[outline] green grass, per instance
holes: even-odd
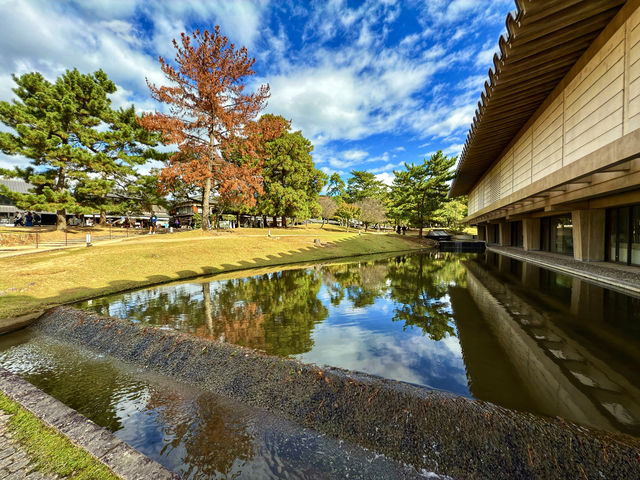
[[[34,469],[42,473],[50,473],[65,478],[77,480],[92,480],[96,479],[115,480],[119,478],[108,469],[82,449],[73,445],[70,441],[47,426],[35,416],[0,392],[0,409],[11,416],[8,423],[8,428],[14,438],[25,450],[33,461]]]
[[[302,262],[320,261],[335,258],[424,248],[425,244],[414,238],[373,233],[360,235],[335,228],[308,227],[282,230],[271,229],[272,237],[268,238],[264,229],[247,229],[211,234],[193,231],[168,235],[144,236],[113,243],[97,244],[93,247],[54,250],[25,255],[0,258],[0,327],[12,325],[16,317],[37,312],[61,304],[143,286],[224,272]],[[320,239],[324,246],[315,246],[314,238]]]

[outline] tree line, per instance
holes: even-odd
[[[228,212],[280,217],[285,227],[288,218],[342,218],[347,225],[356,217],[366,226],[391,219],[421,228],[434,219],[434,213],[445,204],[447,185],[455,159],[439,152],[420,165],[406,165],[406,170],[397,172],[390,190],[367,171],[354,171],[347,184],[336,174],[329,177],[314,167],[311,142],[298,131],[292,131],[291,122],[280,115],[261,114],[269,97],[269,84],[247,92],[247,79],[257,73],[245,47],[237,48],[215,27],[213,31],[196,32],[173,41],[176,54],[172,62],[158,58],[166,83],[160,86],[147,81],[151,96],[159,103],[159,110],[139,115],[134,107],[114,109],[109,98],[117,88],[102,70],[87,75],[70,69],[51,82],[36,72],[13,77],[15,98],[12,102],[0,101],[0,119],[11,131],[0,133],[0,148],[5,154],[25,156],[31,163],[26,169],[0,170],[0,175],[21,177],[35,187],[30,193],[16,193],[0,185],[0,193],[14,201],[22,209],[57,212],[57,229],[66,229],[66,215],[99,212],[103,223],[107,213],[122,214],[167,204],[167,200],[199,202],[203,212],[212,212],[215,219]],[[164,167],[142,175],[136,170],[151,160],[161,161]],[[208,215],[203,214],[202,229],[212,229]],[[328,183],[328,196],[319,196]]]
[[[338,218],[348,225],[354,219],[359,220],[364,226],[366,231],[370,225],[389,223],[412,226],[418,229],[418,234],[421,238],[425,227],[437,225],[458,229],[461,221],[467,212],[465,199],[447,199],[449,182],[454,176],[452,168],[458,158],[449,157],[439,151],[417,164],[404,163],[404,170],[394,170],[394,178],[391,186],[386,185],[371,172],[355,170],[350,171],[351,176],[346,183],[337,173],[332,174],[328,181],[327,195],[320,198],[323,222],[332,218]]]

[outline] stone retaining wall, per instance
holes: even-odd
[[[347,440],[426,470],[462,478],[640,478],[640,441],[633,437],[595,432],[565,422],[507,410],[494,405],[366,374],[334,368],[321,368],[296,361],[274,357],[242,347],[201,339],[192,335],[142,326],[132,322],[100,316],[68,307],[59,307],[44,315],[33,327],[46,334],[82,345],[226,396],[285,416],[305,426]]]

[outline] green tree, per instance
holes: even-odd
[[[327,195],[331,197],[345,197],[345,183],[342,179],[338,173],[334,172],[330,177],[328,183]]]
[[[439,225],[454,229],[461,230],[462,224],[462,219],[467,216],[467,196],[448,199],[443,203],[439,209],[434,212],[434,221]]]
[[[455,175],[451,169],[455,163],[457,157],[448,157],[439,151],[421,164],[405,164],[406,171],[394,171],[395,176],[391,193],[391,214],[396,218],[403,218],[419,229],[419,237],[422,237],[423,227],[431,221],[435,211],[441,208],[447,197],[448,183]]]
[[[335,213],[336,216],[345,221],[348,231],[351,220],[358,217],[360,213],[360,208],[353,204],[343,201],[342,201],[338,207]]]
[[[0,121],[10,128],[11,132],[0,132],[0,147],[5,154],[22,155],[30,159],[35,168],[28,172],[27,180],[35,186],[35,192],[26,194],[16,194],[3,190],[3,194],[14,200],[21,209],[56,211],[58,216],[57,223],[58,229],[66,228],[66,212],[80,213],[85,210],[76,200],[73,190],[79,181],[91,182],[87,173],[94,165],[95,159],[88,147],[95,142],[98,133],[96,128],[108,118],[111,111],[107,95],[116,91],[115,84],[109,80],[104,72],[98,71],[93,74],[80,74],[76,69],[63,73],[54,83],[49,82],[39,72],[28,73],[18,77],[14,75],[13,79],[17,86],[13,91],[17,97],[12,103],[0,100]]]
[[[166,160],[168,154],[161,154],[152,148],[160,143],[161,136],[140,126],[134,105],[111,113],[109,124],[109,129],[103,132],[91,143],[86,147],[93,153],[94,159],[89,172],[93,174],[80,180],[75,189],[76,198],[79,203],[100,213],[100,223],[106,223],[106,213],[126,213],[132,211],[150,211],[152,206],[166,203],[164,198],[158,194],[158,172],[150,175],[139,175],[134,168],[145,164],[149,159]]]
[[[352,203],[364,200],[365,199],[383,199],[386,195],[388,190],[386,185],[382,182],[376,179],[375,174],[365,171],[352,170],[351,173],[352,177],[348,180],[348,184],[346,190],[346,198]]]
[[[286,217],[305,219],[319,216],[321,208],[318,202],[319,194],[327,180],[326,175],[315,167],[311,153],[313,149],[311,142],[302,135],[300,131],[290,132],[287,121],[287,126],[278,137],[265,142],[262,172],[264,182],[263,193],[259,196],[258,208],[264,215],[281,216],[283,227],[286,226]]]
[[[0,147],[5,154],[22,155],[31,160],[32,168],[12,173],[16,176],[21,176],[35,187],[33,192],[25,194],[13,193],[3,188],[2,193],[15,201],[18,207],[31,210],[57,211],[57,229],[66,229],[66,213],[86,213],[114,207],[115,201],[109,196],[118,178],[129,177],[131,182],[135,172],[132,167],[143,163],[149,155],[156,154],[145,147],[156,144],[156,137],[137,126],[134,107],[113,111],[108,96],[116,91],[115,85],[101,69],[93,74],[82,74],[75,69],[68,70],[52,83],[36,72],[12,77],[17,86],[13,91],[18,98],[11,103],[0,100],[0,120],[13,131],[0,133]]]

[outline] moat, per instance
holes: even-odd
[[[295,358],[305,362],[346,368],[487,401],[507,408],[562,419],[608,431],[640,435],[640,299],[575,278],[489,252],[463,255],[437,253],[369,258],[313,266],[239,274],[164,285],[83,302],[77,306],[103,314],[261,350],[272,355]],[[189,479],[216,476],[309,477],[312,472],[337,478],[350,474],[419,476],[411,468],[301,428],[197,389],[179,386],[110,359],[48,339],[28,329],[2,338],[0,364],[107,428],[138,449]]]

